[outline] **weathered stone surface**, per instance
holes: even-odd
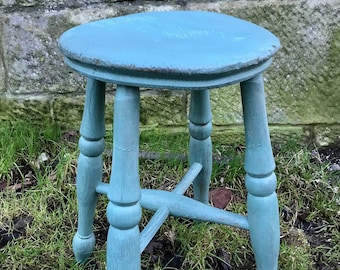
[[[77,96],[71,97],[67,97],[55,99],[52,106],[53,114],[53,119],[59,123],[63,126],[67,128],[73,128],[77,129],[80,127],[83,111],[84,106],[85,98],[84,96]],[[113,121],[113,97],[109,95],[106,96],[106,100],[105,123],[107,124],[107,128],[111,128]]]
[[[1,0],[0,2],[0,6],[10,6],[14,4],[15,2],[15,0]]]
[[[144,11],[177,10],[205,10],[225,13],[251,21],[265,27],[278,36],[282,44],[282,48],[274,58],[273,64],[264,74],[267,99],[268,119],[271,124],[311,126],[318,124],[331,125],[330,133],[334,130],[335,134],[321,133],[317,136],[320,125],[316,130],[316,139],[321,141],[321,137],[337,138],[335,125],[340,125],[340,56],[340,0],[282,1],[278,0],[248,1],[143,1],[139,0],[131,1],[74,0],[70,1],[4,0],[0,0],[0,97],[13,97],[44,100],[52,97],[55,102],[52,108],[53,116],[59,121],[71,121],[69,117],[78,115],[79,109],[67,113],[68,107],[73,109],[72,102],[82,110],[82,106],[76,98],[84,93],[85,80],[65,66],[57,45],[57,40],[61,33],[73,26],[89,21]],[[168,94],[168,96],[143,96],[141,121],[145,125],[157,126],[174,125],[186,125],[186,109],[182,107],[188,103],[185,98]],[[211,91],[211,99],[215,125],[224,127],[242,123],[242,109],[238,87],[234,86]],[[17,113],[14,105],[13,112],[0,108],[0,119],[5,119],[7,114],[11,117]],[[59,98],[68,99],[63,101],[58,102]],[[3,105],[9,110],[11,106]]]
[[[69,8],[79,7],[85,4],[85,1],[75,1],[77,0],[69,1],[47,1],[27,0],[1,0],[0,2],[0,6],[2,6],[14,8],[23,8],[30,7],[28,8],[36,7],[40,7],[53,8],[58,9],[56,8],[71,7]]]
[[[90,5],[101,4],[104,2],[100,0],[61,0],[63,1],[55,0],[45,0],[41,1],[35,0],[1,0],[0,2],[0,6],[2,5],[6,7],[17,8],[24,8],[28,7],[32,8],[32,7],[49,9],[52,10],[59,10],[67,8],[73,9],[77,8],[86,7]],[[108,0],[110,1],[106,1],[108,5],[109,4],[117,2],[125,2],[121,0]],[[127,0],[126,2],[128,5],[131,1],[132,0]]]
[[[218,126],[239,124],[243,123],[243,118],[242,107],[241,102],[240,89],[238,85],[232,85],[234,86],[229,86],[217,89],[212,90],[210,95],[211,99],[211,104],[213,116],[213,124]]]
[[[77,130],[80,126],[81,121],[82,117],[85,98],[84,96],[75,96],[73,97],[69,97],[59,98],[53,101],[52,106],[53,116],[52,116],[54,120],[55,121],[59,123],[63,126],[69,128],[77,128]]]
[[[80,125],[83,110],[84,96],[78,96],[74,97],[67,97],[54,100],[26,100],[0,99],[0,121],[8,121],[13,122],[19,120],[28,120],[34,123],[56,121],[65,128],[70,129],[78,129]],[[157,102],[156,96],[146,95],[142,97],[142,107],[141,109],[143,117],[142,121],[147,121],[146,125],[142,125],[142,128],[152,128],[156,132],[162,132],[166,131],[170,133],[176,132],[185,133],[189,136],[186,124],[186,114],[181,101],[185,98],[178,96],[173,96],[162,101],[167,102],[171,100],[171,106],[175,105],[175,109],[167,112],[161,113],[160,104],[153,108]],[[303,144],[317,141],[318,145],[325,145],[340,140],[340,127],[331,127],[320,126],[315,129],[302,127],[288,127],[272,126],[270,129],[273,147],[277,150],[282,143],[292,141],[297,141]],[[212,139],[213,143],[220,143],[228,145],[245,143],[243,125],[220,128],[222,127],[213,127]],[[113,121],[113,97],[109,95],[106,98],[106,112],[105,116],[106,128],[110,131]]]
[[[18,120],[25,120],[29,121],[33,123],[37,123],[48,122],[52,120],[51,115],[51,104],[49,100],[30,100],[8,99],[0,99],[0,121],[7,121],[14,122]]]
[[[76,25],[90,21],[131,13],[146,9],[152,9],[152,7],[146,6],[136,6],[124,5],[113,6],[110,8],[106,5],[101,4],[90,8],[68,9],[57,11],[41,10],[9,12],[4,13],[4,23],[3,38],[4,50],[3,54],[5,55],[8,69],[8,86],[7,91],[13,94],[22,96],[34,94],[34,95],[79,93],[84,91],[84,80],[65,65],[57,43],[59,36],[68,29]],[[26,3],[35,3],[33,0]]]
[[[305,145],[311,143],[313,140],[313,136],[314,132],[310,128],[294,126],[295,127],[270,126],[270,132],[271,142],[274,149],[279,150],[281,145],[288,142],[297,142],[302,144],[300,145]],[[227,145],[245,145],[245,136],[244,129],[242,125],[237,126],[223,127],[216,127],[213,129],[212,138],[213,143],[221,143]]]
[[[162,91],[160,95],[154,95],[146,94],[142,95],[141,99],[140,120],[143,125],[147,125],[156,126],[160,125],[163,126],[171,126],[186,125],[187,121],[186,93],[182,94],[177,91],[175,95],[168,91]]]
[[[306,1],[300,5],[299,1],[287,3],[276,1],[249,2],[244,1],[236,2],[213,3],[205,7],[210,10],[225,13],[248,20],[263,26],[271,31],[280,38],[282,46],[272,65],[264,75],[267,98],[268,121],[273,124],[281,123],[288,124],[308,124],[325,123],[329,124],[340,123],[340,112],[339,108],[340,100],[339,64],[340,59],[337,55],[340,50],[339,25],[340,2],[332,1],[317,2],[313,1]],[[237,97],[239,92],[226,90],[212,92],[212,106],[214,114],[214,124],[225,125],[242,122],[241,107],[240,99]],[[188,5],[191,9],[203,7],[202,3]]]
[[[140,117],[142,125],[153,126],[176,126],[180,125],[182,126],[186,124],[186,110],[185,101],[182,95],[173,95],[168,91],[161,95],[143,94],[141,100],[141,115]],[[80,126],[85,98],[82,96],[68,97],[60,98],[53,100],[52,111],[53,113],[52,118],[63,126],[71,128],[77,128]],[[110,95],[106,95],[106,104],[105,121],[108,129],[112,126],[113,120],[114,97]]]
[[[6,91],[6,87],[5,80],[6,82],[5,65],[5,59],[3,51],[3,45],[4,47],[3,40],[3,20],[4,19],[0,18],[0,94],[5,92]]]
[[[34,8],[54,10],[85,8],[96,6],[104,5],[108,7],[112,7],[116,4],[127,7],[132,7],[149,6],[155,8],[162,8],[166,6],[184,7],[188,5],[187,1],[170,0],[164,1],[155,0],[151,1],[145,0],[105,0],[107,1],[99,0],[45,0],[41,1],[35,0],[0,0],[0,7],[3,6],[9,8]],[[204,3],[215,2],[219,2],[216,0],[205,0]]]
[[[302,127],[293,127],[271,126],[270,131],[273,149],[276,151],[279,151],[282,145],[289,142],[294,143],[298,142],[303,146],[311,142],[312,136],[312,132],[308,128]],[[245,146],[245,138],[244,129],[242,125],[236,125],[238,126],[220,127],[214,127],[211,136],[213,145],[220,144],[228,146],[233,145],[242,149],[243,146]],[[189,133],[188,128],[184,127],[167,127],[157,126],[144,130],[144,135],[152,137],[149,133],[156,134],[161,134],[165,136],[177,136],[173,134],[183,134],[189,138]],[[181,148],[181,152],[185,153],[188,149],[188,145],[184,145]]]
[[[236,4],[232,5],[225,4],[221,11],[256,23],[265,27],[278,36],[282,44],[282,48],[274,58],[273,66],[265,73],[269,120],[272,123],[298,124],[335,123],[340,123],[340,112],[339,107],[340,99],[339,64],[340,58],[335,54],[340,50],[339,40],[340,1],[300,1],[286,2],[272,1],[272,4],[254,2],[241,5]]]
[[[6,91],[5,84],[5,72],[2,60],[0,57],[0,93],[2,93]]]
[[[63,65],[62,58],[57,47],[57,39],[63,30],[73,25],[61,14],[56,15],[49,13],[43,13],[39,12],[33,14],[21,12],[15,12],[5,17],[3,43],[4,41],[4,52],[6,56],[8,78],[7,76],[8,87],[7,91],[12,94],[29,95],[33,95],[51,93],[56,94],[61,92],[65,93],[73,91],[74,88],[68,79],[69,70],[60,68]]]

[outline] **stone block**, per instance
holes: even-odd
[[[5,82],[5,72],[2,60],[0,57],[0,93],[4,93],[6,91]]]
[[[0,0],[0,6],[10,7],[13,9],[31,8],[33,7],[42,9],[42,8],[50,10],[59,10],[68,8],[70,9],[81,8],[85,8],[90,5],[97,5],[102,3],[105,1],[97,0],[71,0],[73,1],[65,0],[45,0],[41,1],[35,0]],[[110,0],[109,3],[122,2],[121,0]],[[130,1],[125,1],[129,4]]]
[[[3,40],[7,66],[7,78],[8,92],[15,95],[40,95],[49,94],[66,93],[75,91],[74,84],[79,84],[81,80],[78,76],[75,83],[72,84],[69,74],[70,70],[63,67],[63,62],[62,57],[57,47],[57,39],[59,35],[65,29],[73,26],[66,17],[60,14],[56,15],[48,14],[39,12],[35,13],[21,13],[19,12],[7,14],[5,18]]]
[[[74,129],[78,130],[80,126],[84,107],[85,99],[84,95],[77,96],[69,96],[61,98],[55,99],[52,106],[52,114],[53,120],[60,124],[62,126],[69,129]],[[113,118],[113,98],[111,95],[107,95],[105,104],[106,108],[105,113],[105,122],[108,130],[112,128]]]
[[[244,19],[251,21],[268,29],[280,39],[282,47],[274,58],[273,65],[263,74],[266,82],[267,104],[269,123],[300,124],[315,124],[319,123],[336,124],[340,123],[340,112],[339,108],[340,102],[340,60],[338,56],[340,48],[340,28],[339,23],[340,19],[339,15],[340,6],[331,1],[278,2],[261,1],[236,1],[231,3],[225,2],[220,5],[220,11]]]
[[[79,129],[82,117],[85,99],[84,96],[75,96],[73,97],[66,97],[55,99],[52,104],[52,108],[53,120],[60,124],[62,126],[69,129]]]
[[[5,64],[5,60],[3,48],[3,20],[4,19],[0,18],[0,94],[5,92],[6,90],[6,79]]]
[[[123,6],[111,8],[102,5],[98,5],[87,9],[69,9],[54,11],[47,11],[36,10],[23,12],[17,11],[4,13],[3,19],[3,47],[5,59],[7,66],[7,73],[8,91],[14,95],[35,95],[68,94],[73,93],[78,94],[84,92],[84,79],[79,75],[64,64],[63,57],[58,47],[58,39],[61,34],[68,29],[82,23],[95,20],[116,16],[125,11],[129,13],[136,11],[136,7],[125,10]]]
[[[51,108],[49,100],[30,100],[12,99],[8,99],[2,98],[0,101],[0,122],[3,121],[15,122],[16,121],[28,121],[32,123],[32,124],[37,123],[44,123],[52,121],[51,114]]]
[[[210,95],[211,101],[211,105],[213,117],[213,124],[218,126],[239,124],[243,123],[243,117],[241,100],[240,89],[239,85],[234,85],[225,87],[211,90]]]
[[[339,15],[340,7],[335,0],[313,1],[275,1],[271,0],[255,1],[178,1],[174,0],[164,1],[113,1],[90,0],[61,1],[11,0],[0,0],[0,93],[4,96],[18,97],[23,104],[22,98],[42,100],[50,97],[54,99],[54,115],[58,121],[80,121],[79,116],[80,109],[76,109],[71,113],[66,111],[67,106],[73,108],[72,101],[76,106],[82,107],[74,97],[81,96],[84,92],[85,79],[65,66],[57,45],[59,35],[69,28],[89,21],[144,11],[179,10],[204,10],[224,13],[248,20],[265,27],[279,37],[283,46],[274,58],[271,66],[264,74],[267,103],[268,119],[270,124],[310,126],[321,124],[333,127],[340,124],[340,58],[338,57],[340,49],[340,19]],[[173,126],[186,126],[187,101],[184,96],[170,94],[166,96],[142,95],[141,121],[144,125]],[[238,86],[230,86],[211,91],[211,99],[213,115],[213,123],[217,126],[230,126],[239,125],[243,122],[241,100]],[[323,145],[322,137],[336,138],[336,129],[325,130],[318,135],[321,125],[316,130],[316,139]],[[8,106],[1,102],[0,119],[17,115],[11,110],[9,116],[5,116]],[[33,103],[25,101],[28,107]],[[24,111],[21,104],[19,111]]]
[[[0,0],[0,7],[3,6],[7,7],[11,6],[15,4],[15,0]]]
[[[173,94],[168,91],[162,91],[161,94],[153,92],[154,94],[147,93],[142,95],[140,112],[141,127],[146,128],[152,126],[181,126],[186,125],[186,105],[185,99],[182,94]],[[83,111],[85,98],[82,96],[67,96],[69,97],[59,98],[54,100],[52,105],[53,119],[65,127],[78,129],[80,125]],[[106,95],[106,103],[105,122],[108,129],[112,128],[113,120],[114,98],[112,95]]]
[[[5,70],[3,60],[0,54],[0,93],[2,93],[6,92],[6,88],[5,79],[6,81]]]
[[[187,124],[187,114],[186,93],[178,92],[165,91],[161,91],[157,94],[143,94],[141,98],[141,106],[140,119],[142,124],[148,126],[175,126],[182,125],[182,126]]]
[[[312,136],[313,132],[308,128],[304,127],[290,127],[274,126],[270,126],[269,129],[270,131],[271,143],[274,151],[279,151],[282,145],[289,143],[299,144],[303,146],[312,142]],[[228,145],[241,145],[245,146],[245,134],[243,125],[236,125],[238,126],[222,127],[214,126],[212,134],[212,141],[218,143]]]

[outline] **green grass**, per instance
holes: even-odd
[[[39,126],[32,126],[27,122],[13,124],[2,123],[0,127],[0,182],[7,182],[13,188],[0,191],[0,230],[15,234],[19,232],[20,237],[12,241],[0,250],[1,269],[105,269],[105,232],[107,225],[105,214],[107,199],[102,195],[99,200],[95,220],[94,230],[98,238],[94,253],[87,265],[82,266],[75,263],[71,246],[73,234],[76,230],[76,213],[75,176],[78,151],[76,143],[65,140],[61,128],[53,124],[43,124]],[[318,269],[315,262],[319,261],[324,265],[324,269],[337,269],[340,258],[340,226],[339,197],[340,175],[329,171],[326,163],[311,162],[310,155],[312,150],[292,140],[276,149],[275,159],[277,164],[278,192],[281,220],[281,245],[279,263],[281,269]],[[177,260],[182,262],[182,269],[214,269],[219,260],[223,260],[219,254],[227,255],[234,269],[254,269],[254,261],[247,231],[215,224],[195,222],[170,217],[161,228],[154,240],[157,245],[142,254],[143,267],[147,269],[176,269],[172,265]],[[228,157],[229,162],[214,162],[211,187],[227,186],[233,191],[234,199],[227,208],[242,214],[246,213],[246,191],[244,185],[243,154],[242,145],[229,145],[219,136],[213,137],[214,158]],[[140,174],[143,187],[161,188],[167,190],[172,189],[188,166],[185,160],[168,158],[162,154],[160,160],[143,159],[140,163]],[[163,153],[185,153],[188,146],[188,137],[180,133],[172,134],[163,134],[146,131],[141,134],[141,151]],[[108,177],[110,170],[110,154],[105,155],[104,177]],[[152,215],[149,211],[143,211],[141,230]],[[112,144],[112,134],[107,134],[107,154]],[[46,161],[39,161],[43,154],[48,157]],[[33,185],[25,185],[25,181],[32,181]],[[186,195],[193,196],[190,188]],[[17,221],[25,222],[21,227]]]

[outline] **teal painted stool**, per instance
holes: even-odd
[[[79,144],[80,152],[76,185],[78,202],[78,229],[73,240],[73,248],[77,261],[84,262],[91,254],[96,243],[92,229],[98,193],[108,196],[107,217],[110,224],[107,243],[107,269],[140,269],[140,254],[169,215],[204,221],[209,221],[249,230],[256,261],[257,269],[277,270],[279,247],[279,220],[276,185],[275,167],[268,129],[262,73],[271,63],[271,58],[280,46],[278,39],[268,31],[254,24],[229,16],[215,13],[194,11],[171,11],[142,13],[92,22],[72,28],[60,36],[59,45],[68,66],[87,77],[86,98]],[[173,192],[141,189],[138,175],[140,87],[191,91],[189,122],[190,142],[189,146],[190,168]],[[248,192],[246,216],[218,209],[208,205],[208,196],[212,162],[211,138],[212,120],[209,97],[209,89],[240,82],[246,137],[245,170],[245,184]],[[104,104],[106,83],[117,84],[114,109],[114,141],[112,174],[110,184],[102,183],[102,152],[104,148]],[[141,233],[138,226],[142,212],[142,207],[154,211],[154,216]],[[194,200],[182,195],[193,182]]]

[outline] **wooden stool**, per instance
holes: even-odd
[[[108,198],[107,217],[110,224],[107,243],[107,269],[140,269],[140,254],[169,215],[219,223],[249,230],[258,269],[277,270],[279,247],[279,220],[276,185],[275,167],[268,129],[262,73],[271,63],[271,58],[280,46],[278,39],[268,31],[254,24],[229,16],[215,13],[194,11],[173,11],[169,12],[148,12],[90,22],[70,29],[60,37],[59,44],[68,65],[87,78],[85,107],[80,131],[82,135],[79,142],[80,152],[77,177],[78,219],[78,229],[73,241],[74,251],[77,261],[84,262],[91,254],[96,243],[92,229],[97,198],[97,194],[106,194]],[[191,91],[191,98],[189,118],[190,145],[189,150],[190,168],[176,188],[171,192],[141,189],[138,175],[140,87]],[[212,128],[209,89],[240,82],[246,137],[245,170],[245,184],[248,192],[247,203],[248,216],[244,216],[208,206],[208,193],[212,165],[211,134]],[[102,183],[102,152],[104,148],[104,133],[105,83],[117,84],[114,109],[114,136],[113,165],[110,184]],[[143,207],[156,212],[144,230],[140,233],[138,225]],[[192,182],[194,190],[194,200],[182,195]]]

